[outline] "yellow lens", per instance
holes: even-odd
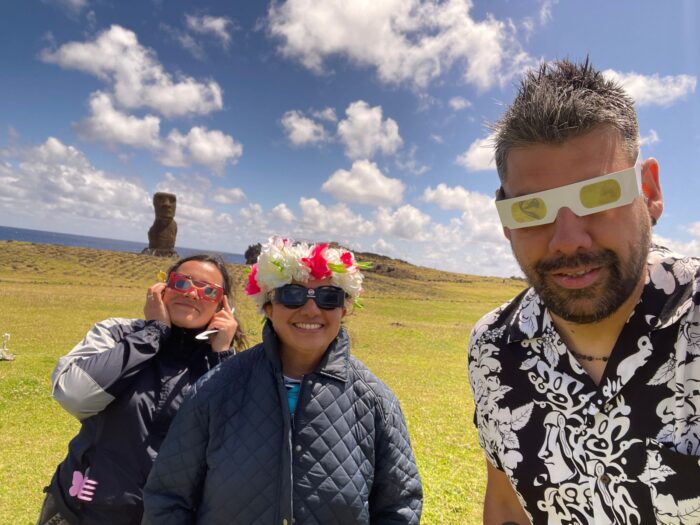
[[[611,179],[610,179],[584,186],[580,189],[580,200],[582,205],[586,208],[590,209],[616,202],[620,199],[622,191],[618,181]]]
[[[543,219],[547,213],[547,209],[544,201],[540,198],[528,198],[513,203],[511,207],[511,214],[516,223],[524,223],[536,221]]]

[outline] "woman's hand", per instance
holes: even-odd
[[[146,320],[155,320],[163,322],[168,326],[171,326],[170,316],[163,300],[163,292],[166,287],[166,283],[157,283],[149,288],[147,294],[146,302],[144,306],[144,316]]]
[[[230,348],[236,331],[238,327],[238,323],[234,317],[229,304],[228,299],[225,295],[223,301],[223,308],[215,313],[208,325],[206,330],[218,329],[218,333],[211,337],[210,342],[213,351],[218,352],[226,351]]]

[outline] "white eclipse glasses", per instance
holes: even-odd
[[[627,205],[642,193],[641,176],[641,161],[639,156],[633,167],[620,171],[544,191],[496,201],[496,205],[502,225],[510,229],[526,228],[554,222],[560,208],[567,207],[579,217]]]

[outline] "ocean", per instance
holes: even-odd
[[[40,244],[55,244],[59,245],[83,247],[122,252],[139,253],[148,245],[147,241],[143,243],[128,241],[60,233],[11,227],[0,226],[0,240],[11,240],[28,242]],[[196,249],[176,246],[176,250],[181,258],[200,253],[218,253],[226,262],[240,264],[245,263],[244,255],[210,250]]]

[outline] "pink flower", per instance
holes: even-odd
[[[330,277],[332,273],[328,266],[328,262],[324,257],[323,253],[328,246],[328,243],[314,245],[310,257],[302,258],[302,262],[309,268],[311,276],[315,279],[320,280]]]
[[[354,261],[353,260],[353,256],[351,252],[343,252],[340,257],[342,263],[348,268],[352,267]]]
[[[248,281],[245,290],[246,294],[251,295],[255,295],[261,292],[261,288],[259,286],[256,279],[257,271],[257,264],[255,264],[251,267],[251,271],[248,277]]]

